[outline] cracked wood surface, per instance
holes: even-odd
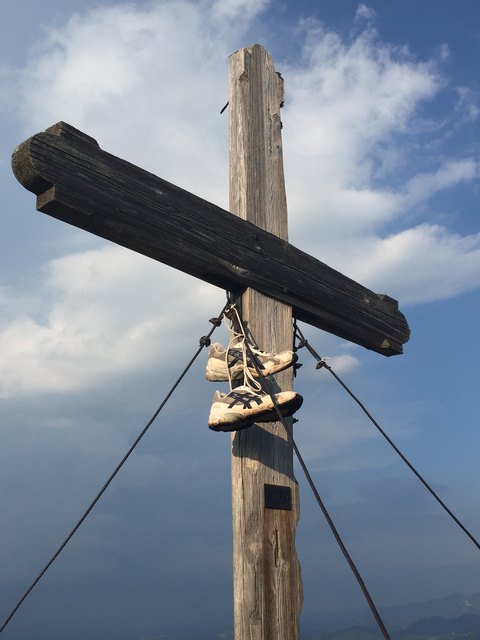
[[[15,175],[21,184],[37,195],[38,210],[230,291],[239,292],[249,287],[290,306],[296,318],[340,337],[387,356],[400,354],[409,336],[408,325],[395,300],[387,296],[378,295],[290,244],[285,239],[260,227],[256,208],[249,212],[254,222],[242,219],[124,160],[103,151],[94,139],[62,121],[19,145],[13,155],[12,164]],[[280,164],[274,162],[274,171],[280,171]]]
[[[232,436],[232,502],[234,601],[234,636],[236,640],[298,640],[300,617],[303,604],[303,591],[300,566],[295,548],[295,532],[300,513],[299,492],[293,469],[293,450],[282,422],[258,424]],[[229,84],[230,210],[242,218],[286,241],[288,232],[287,209],[283,171],[280,110],[283,99],[283,81],[275,71],[271,58],[262,47],[255,45],[251,48],[239,50],[230,57]],[[276,353],[293,348],[292,307],[249,287],[241,299],[242,317],[261,349]],[[265,484],[290,488],[292,499],[292,509],[265,508]],[[282,390],[291,390],[293,386],[293,372],[292,368],[275,375],[275,382]],[[287,422],[292,429],[292,418]]]

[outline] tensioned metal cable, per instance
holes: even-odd
[[[299,348],[305,347],[317,362],[317,369],[326,368],[337,381],[358,405],[381,434],[409,468],[440,505],[480,551],[480,544],[474,536],[466,527],[455,515],[440,497],[395,444],[358,398],[348,387],[333,370],[331,366],[322,358],[308,342],[303,335],[300,329],[295,325],[296,336],[299,340]]]
[[[263,375],[260,370],[255,356],[250,348],[248,338],[244,343],[249,356],[257,372],[259,382],[264,392],[269,395],[271,399],[280,421],[285,429],[286,433],[314,496],[340,549],[355,577],[366,600],[374,618],[385,640],[392,640],[385,626],[377,608],[360,573],[342,539],[325,505],[320,496],[315,484],[295,441],[292,430],[286,421],[277,402],[272,385]],[[242,323],[242,332],[246,338],[245,329]],[[248,336],[254,340],[250,330]],[[237,321],[241,321],[238,317]]]
[[[187,365],[181,373],[152,416],[116,467],[76,524],[25,592],[16,604],[0,627],[0,634],[4,630],[22,604],[57,558],[88,516],[108,487],[157,417],[193,364],[202,350],[210,344],[210,338],[217,327],[221,325],[221,321],[224,315],[226,310],[230,305],[230,300],[228,300],[218,317],[210,319],[213,326],[207,335],[200,338],[199,343],[199,347]]]

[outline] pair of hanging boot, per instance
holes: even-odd
[[[231,389],[227,394],[216,390],[208,421],[209,428],[215,431],[230,432],[248,428],[257,422],[273,422],[279,419],[275,403],[284,417],[288,417],[301,407],[304,398],[292,391],[284,391],[274,394],[275,404],[270,394],[264,392],[258,378],[275,374],[293,365],[297,358],[296,354],[289,350],[276,354],[264,352],[250,344],[246,345],[246,336],[237,334],[227,349],[218,343],[213,343],[210,347],[205,377],[210,381],[228,381]],[[232,383],[243,378],[243,384],[234,388]]]

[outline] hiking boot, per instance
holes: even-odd
[[[274,422],[279,420],[278,415],[270,395],[261,393],[256,393],[246,386],[240,386],[225,394],[219,391],[215,393],[208,421],[209,428],[215,431],[230,432],[248,428],[256,422]],[[303,397],[292,391],[285,391],[274,394],[281,413],[285,417],[291,416],[302,405]]]
[[[251,355],[240,342],[226,350],[220,343],[212,343],[209,350],[206,372],[206,379],[210,381],[226,381],[240,378],[244,375],[245,361],[247,365],[248,373],[254,378],[262,377],[275,374],[289,367],[299,358],[293,351],[285,350],[278,354],[264,352],[250,345]],[[254,357],[260,376],[254,363]]]

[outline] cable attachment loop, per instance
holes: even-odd
[[[211,342],[210,338],[207,336],[202,336],[199,340],[199,346],[202,347],[206,347],[210,346]]]
[[[216,328],[217,327],[221,326],[222,322],[221,318],[217,317],[209,319],[209,322],[213,324]]]
[[[236,313],[235,314],[236,309],[236,305],[235,302],[230,302],[229,306],[226,309],[224,314],[230,321],[237,320]]]
[[[307,340],[303,339],[298,339],[298,341],[295,346],[294,349],[296,351],[308,345],[308,344]]]
[[[302,363],[296,362],[293,365],[293,374],[296,378],[298,369],[300,369],[303,365]]]

